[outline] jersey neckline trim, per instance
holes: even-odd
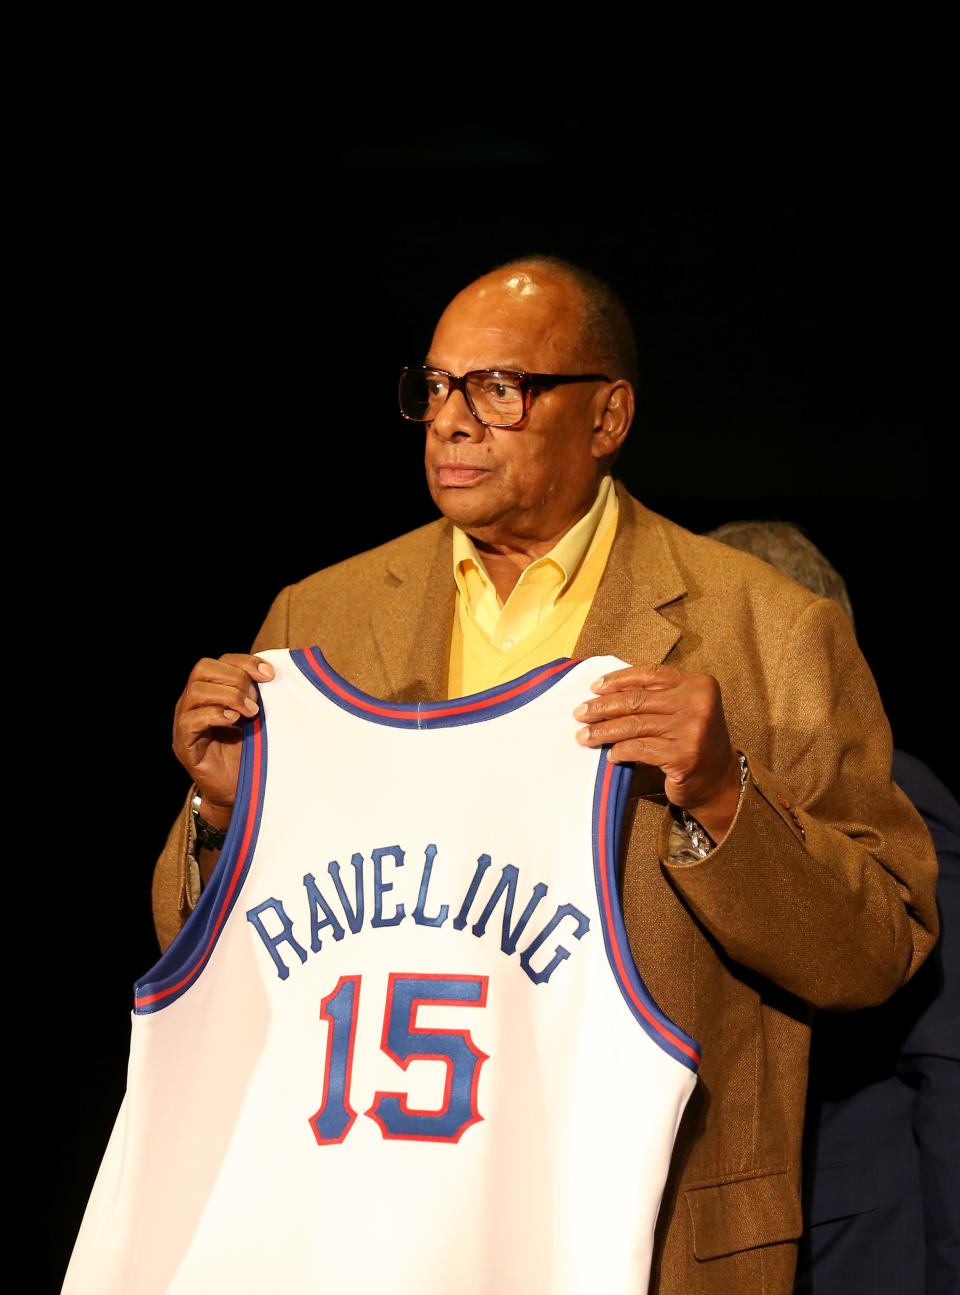
[[[318,647],[290,650],[290,657],[307,680],[337,706],[364,720],[393,727],[413,729],[437,729],[485,721],[511,712],[527,704],[551,688],[581,661],[575,658],[560,658],[486,691],[451,700],[407,703],[385,701],[373,697],[350,684],[329,665]]]

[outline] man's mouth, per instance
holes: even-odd
[[[437,480],[441,486],[467,486],[475,484],[489,475],[489,470],[464,463],[437,464],[435,471]]]

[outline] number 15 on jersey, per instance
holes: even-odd
[[[419,1027],[416,1016],[420,1005],[486,1006],[488,976],[472,976],[392,973],[388,979],[380,1048],[404,1071],[414,1059],[442,1060],[446,1067],[441,1106],[434,1110],[410,1109],[405,1092],[377,1091],[365,1114],[377,1123],[384,1138],[456,1143],[470,1126],[483,1118],[477,1108],[477,1090],[480,1068],[488,1056],[475,1045],[468,1030]],[[308,1120],[319,1146],[341,1143],[347,1136],[358,1114],[351,1104],[351,1082],[362,976],[342,976],[333,991],[322,1000],[320,1017],[328,1026],[323,1096],[320,1109]]]

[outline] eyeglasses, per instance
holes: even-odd
[[[423,366],[403,368],[399,388],[400,411],[405,419],[418,422],[430,422],[438,415],[452,391],[459,390],[463,395],[470,411],[479,423],[496,428],[516,427],[525,420],[529,412],[533,391],[571,383],[611,381],[606,375],[593,373],[574,375],[534,373],[524,371],[478,370],[458,376],[436,368]]]

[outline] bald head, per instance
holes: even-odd
[[[494,271],[527,276],[534,282],[552,278],[567,284],[576,293],[577,307],[575,326],[577,331],[576,352],[578,363],[583,369],[606,372],[613,379],[624,378],[637,388],[639,382],[639,362],[636,342],[629,316],[623,301],[606,282],[587,270],[561,258],[542,255],[535,255],[508,263]]]
[[[431,355],[449,334],[456,333],[466,367],[489,367],[494,354],[498,368],[560,373],[577,372],[582,348],[580,338],[583,311],[578,291],[572,283],[556,275],[518,265],[496,270],[469,284],[450,303],[437,323]]]
[[[522,320],[532,340],[544,345],[553,357],[548,370],[541,365],[541,371],[562,372],[604,372],[612,379],[624,378],[636,387],[638,380],[637,349],[626,308],[610,287],[592,273],[559,258],[534,256],[506,263],[468,285],[452,300],[440,322],[452,311],[458,319],[468,310],[475,319],[483,318],[491,330],[508,318],[513,325]],[[513,366],[530,369],[533,365],[513,359]]]

